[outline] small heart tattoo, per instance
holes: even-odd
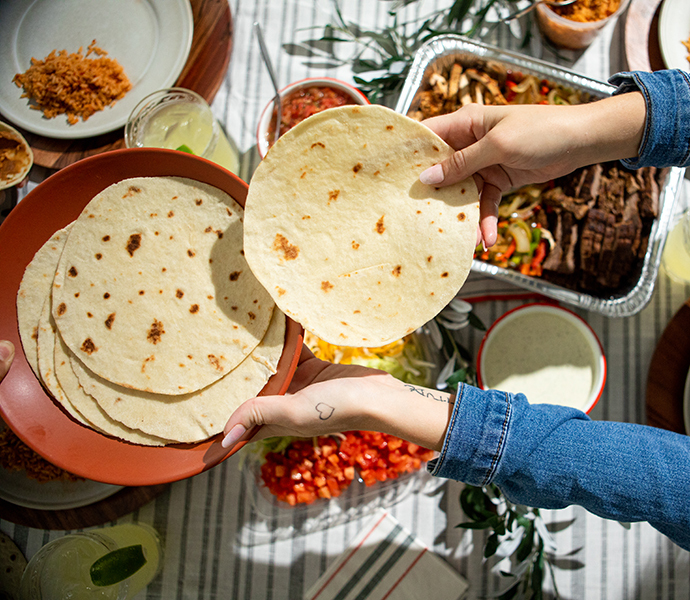
[[[319,414],[319,420],[328,420],[332,415],[335,409],[331,406],[320,401],[315,407],[315,408]]]

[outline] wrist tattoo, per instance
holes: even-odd
[[[314,407],[319,415],[319,419],[323,421],[327,420],[331,417],[335,410],[335,408],[325,403],[320,402]]]
[[[451,395],[447,395],[442,392],[434,391],[424,388],[412,385],[413,384],[404,384],[409,390],[422,396],[436,401],[446,403],[453,404],[454,401]]]

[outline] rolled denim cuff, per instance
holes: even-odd
[[[442,449],[438,458],[429,461],[427,468],[432,475],[464,482],[473,485],[485,485],[491,482],[501,460],[512,413],[509,393],[497,391],[484,391],[462,383],[458,389],[452,414]]]
[[[621,160],[624,166],[634,169],[651,166],[662,167],[690,165],[690,75],[678,69],[650,73],[638,71],[614,74],[608,81],[617,87],[613,95],[635,91],[641,91],[645,100],[647,111],[644,133],[640,145],[637,158]]]

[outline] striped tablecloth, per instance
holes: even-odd
[[[155,526],[165,540],[165,561],[159,578],[137,596],[138,600],[245,599],[269,600],[300,599],[351,544],[362,528],[369,526],[381,506],[422,544],[464,578],[470,584],[465,599],[496,595],[505,585],[505,579],[496,574],[496,565],[481,558],[486,533],[455,528],[464,518],[459,502],[461,483],[434,479],[423,473],[379,496],[356,490],[325,510],[288,510],[278,508],[259,493],[241,453],[202,475],[172,484],[166,493],[118,522],[141,521]],[[628,529],[618,523],[602,520],[576,506],[561,511],[542,511],[547,523],[555,524],[557,549],[556,585],[562,598],[596,600],[690,598],[690,556],[646,524],[634,524]],[[352,75],[349,65],[331,69],[304,65],[303,58],[286,53],[282,46],[320,35],[322,30],[309,29],[333,21],[333,3],[314,0],[231,0],[234,23],[233,53],[227,75],[212,108],[243,153],[242,176],[247,179],[259,160],[254,148],[256,127],[261,110],[273,94],[251,27],[256,20],[261,24],[282,85],[307,76],[328,75],[351,81]],[[690,295],[690,286],[675,284],[662,272],[650,304],[634,318],[612,319],[579,310],[600,337],[608,360],[608,379],[604,395],[592,413],[592,418],[645,423],[645,384],[653,350],[667,322]],[[524,52],[604,81],[613,72],[625,69],[623,22],[607,27],[589,49],[582,53],[550,51],[535,34]],[[390,3],[379,0],[340,0],[345,17],[370,28],[385,23]],[[0,530],[12,537],[29,558],[44,544],[65,534],[20,526],[0,518]],[[475,310],[486,324],[522,301],[508,299],[477,304]],[[511,287],[472,275],[470,282],[476,292],[510,291]],[[520,41],[501,30],[489,41],[516,50]],[[420,17],[449,0],[412,4],[411,15]],[[467,331],[466,342],[470,351],[477,351],[480,333]],[[419,598],[433,598],[434,581],[429,581],[428,591]],[[583,568],[573,569],[575,560],[585,564]]]

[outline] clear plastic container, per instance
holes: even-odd
[[[539,3],[536,8],[537,22],[542,33],[555,45],[566,49],[579,50],[588,47],[605,26],[618,18],[627,7],[630,0],[622,0],[618,9],[608,17],[597,21],[579,22],[561,16],[545,4]]]
[[[328,499],[320,498],[309,505],[303,504],[292,506],[272,495],[261,478],[261,447],[246,447],[242,467],[242,476],[250,495],[250,501],[253,509],[237,535],[238,543],[249,546],[285,539],[318,531],[369,515],[381,508],[388,508],[415,493],[422,493],[434,491],[444,481],[427,474],[424,463],[418,471],[403,474],[396,479],[391,479],[368,486],[357,476],[339,497]],[[413,334],[422,354],[422,359],[430,365],[426,372],[426,387],[435,388],[439,370],[440,353],[426,327],[418,330]]]
[[[252,511],[237,534],[237,543],[247,546],[269,543],[319,531],[373,514],[378,509],[390,507],[415,493],[431,493],[444,481],[430,476],[423,467],[416,472],[405,474],[396,479],[380,482],[368,487],[360,480],[356,479],[337,498],[319,499],[308,505],[300,504],[293,507],[275,498],[266,487],[261,478],[260,470],[261,460],[257,453],[246,456],[241,474],[249,491]]]

